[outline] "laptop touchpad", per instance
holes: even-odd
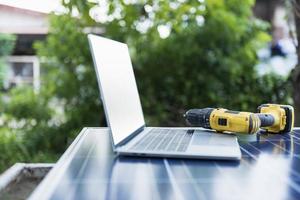
[[[210,131],[196,130],[194,133],[191,145],[209,145],[226,146],[230,146],[235,144],[236,142],[234,138],[235,137],[237,137],[233,135],[229,135],[218,133],[212,132]]]

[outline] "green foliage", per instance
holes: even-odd
[[[63,16],[52,16],[51,20],[52,24],[51,34],[48,37],[46,43],[38,43],[36,46],[38,50],[39,56],[47,58],[49,62],[45,63],[43,67],[45,71],[44,81],[43,81],[45,88],[50,88],[47,93],[50,96],[57,99],[63,109],[65,122],[60,128],[64,129],[65,134],[78,131],[85,126],[99,126],[100,124],[102,110],[99,99],[99,95],[97,83],[95,77],[95,73],[93,68],[86,35],[82,32],[85,26],[69,15],[65,15]]]
[[[64,142],[60,142],[62,137],[56,131],[57,127],[55,120],[60,116],[55,113],[55,109],[51,107],[49,100],[43,90],[38,94],[34,93],[32,88],[28,87],[21,87],[10,90],[9,94],[4,94],[4,96],[10,96],[9,100],[1,101],[1,114],[0,143],[0,150],[3,152],[0,156],[0,172],[8,166],[16,162],[30,162],[33,160],[40,160],[38,158],[43,158],[47,161],[53,161],[62,150],[64,150]],[[53,141],[48,140],[53,138]]]
[[[0,156],[0,171],[3,171],[6,167],[11,165],[15,163],[15,162],[19,162],[24,160],[24,158],[28,156],[26,149],[23,148],[22,141],[18,135],[10,129],[3,127],[0,130],[1,134],[0,135],[0,148],[1,152],[3,152]]]
[[[16,89],[10,92],[11,101],[0,103],[4,113],[5,129],[0,130],[0,134],[11,132],[8,138],[2,140],[12,144],[12,150],[17,156],[11,159],[26,161],[30,160],[43,161],[54,160],[58,154],[64,150],[80,129],[86,126],[105,126],[104,116],[99,98],[98,88],[86,37],[87,27],[94,27],[104,31],[104,36],[125,42],[129,45],[143,107],[147,123],[156,126],[180,126],[185,124],[181,114],[189,108],[202,107],[226,107],[232,109],[254,111],[259,104],[268,102],[285,103],[289,100],[289,86],[284,78],[273,74],[262,76],[258,75],[255,68],[257,61],[256,50],[262,47],[270,38],[266,33],[267,25],[263,22],[253,18],[251,10],[253,0],[246,0],[241,3],[239,0],[210,0],[204,1],[188,0],[183,3],[176,1],[144,0],[133,3],[127,3],[121,0],[108,1],[100,7],[106,11],[107,18],[94,21],[88,14],[94,12],[93,4],[80,0],[62,1],[68,9],[69,13],[57,16],[51,16],[51,26],[47,40],[36,44],[39,57],[46,61],[42,66],[43,72],[41,91],[37,94],[27,88]],[[70,16],[74,10],[78,10],[80,14],[78,19]],[[8,160],[13,154],[4,154],[1,159]],[[15,126],[11,125],[11,121],[15,121]]]
[[[16,37],[14,35],[6,34],[0,34],[0,57],[9,55],[13,49],[14,47]]]
[[[137,65],[143,66],[143,68],[137,70],[140,89],[144,108],[148,117],[152,123],[172,126],[183,125],[182,120],[182,115],[188,108],[205,107],[224,107],[232,109],[255,111],[256,107],[262,103],[267,102],[286,102],[286,94],[289,92],[285,90],[279,90],[275,82],[279,84],[282,79],[274,75],[258,76],[254,67],[257,61],[255,53],[256,46],[252,42],[258,38],[244,37],[242,43],[240,39],[234,40],[231,34],[226,35],[222,34],[223,41],[215,37],[211,37],[210,28],[207,30],[204,29],[196,30],[192,28],[180,34],[172,35],[168,38],[156,44],[144,44],[138,52],[142,52],[142,49],[148,48],[149,50],[145,53],[140,53]],[[227,39],[232,42],[226,43]],[[182,52],[181,56],[177,52]],[[154,76],[152,72],[157,72]]]
[[[2,90],[4,78],[6,74],[7,69],[6,68],[4,59],[6,55],[7,56],[10,55],[14,47],[15,43],[15,39],[16,39],[14,35],[4,34],[0,33],[0,87]]]

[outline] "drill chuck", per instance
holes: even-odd
[[[184,116],[188,124],[192,125],[193,126],[197,126],[209,129],[211,129],[210,122],[210,116],[212,112],[215,109],[211,108],[206,108],[202,109],[192,109],[186,112],[186,113]]]

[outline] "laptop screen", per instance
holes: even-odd
[[[113,138],[114,146],[119,143],[135,131],[145,125],[144,118],[135,79],[132,65],[127,45],[126,44],[90,34],[88,37],[93,58],[102,100],[108,125],[111,129]]]

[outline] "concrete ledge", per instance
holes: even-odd
[[[11,167],[4,172],[0,177],[0,199],[26,199],[40,182],[52,168],[55,165],[51,163],[16,163]]]

